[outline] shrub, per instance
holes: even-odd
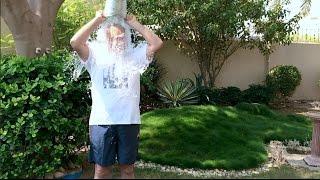
[[[157,95],[157,85],[161,77],[164,73],[164,69],[159,63],[158,65],[156,58],[149,66],[146,71],[142,74],[140,79],[141,85],[141,95],[144,96],[153,97]]]
[[[162,87],[158,88],[158,94],[160,98],[164,103],[169,104],[175,107],[185,104],[194,104],[198,103],[198,96],[196,92],[196,89],[193,84],[192,81],[188,80],[184,79],[186,80],[177,80],[176,82],[172,82],[164,84]]]
[[[163,103],[159,100],[159,97],[157,93],[157,83],[158,85],[160,79],[164,73],[164,68],[159,64],[158,64],[156,58],[149,66],[146,71],[142,74],[140,78],[141,88],[140,105],[140,109],[141,113],[152,110],[154,109],[163,107]]]
[[[229,86],[231,87],[216,89],[213,90],[212,97],[211,96],[212,101],[216,103],[216,104],[225,105],[229,105],[233,106],[241,102],[241,98],[242,94],[241,90],[237,87]]]
[[[265,85],[253,84],[251,84],[248,89],[244,90],[242,93],[242,100],[245,102],[253,103],[257,103],[268,104],[273,98],[273,92],[271,88]]]
[[[0,178],[23,178],[40,177],[66,164],[70,161],[75,162],[77,158],[75,150],[83,146],[87,141],[87,123],[84,119],[89,115],[89,104],[91,103],[87,92],[87,86],[88,82],[84,75],[78,82],[70,82],[70,77],[64,69],[64,63],[72,57],[66,52],[56,52],[50,55],[32,59],[16,56],[1,56],[0,69]]]
[[[194,84],[196,88],[196,92],[198,95],[199,96],[199,100],[198,104],[214,104],[213,100],[212,99],[213,95],[213,91],[210,87],[206,87],[204,84],[204,82],[203,78],[201,74],[194,74],[195,78],[195,83],[192,84]],[[191,78],[190,80],[192,81]]]
[[[241,102],[242,97],[242,93],[240,89],[236,87],[232,87],[232,86],[225,88],[217,88],[213,89],[204,85],[203,77],[199,74],[194,74],[195,78],[195,82],[194,83],[191,79],[187,79],[196,87],[196,92],[198,95],[199,99],[198,104],[206,105],[209,104],[230,105],[235,105],[240,102]]]
[[[272,88],[275,94],[278,98],[286,98],[292,96],[292,95],[299,84],[300,84],[301,80],[301,75],[297,67],[289,65],[281,65],[275,67],[271,69],[266,78],[266,84],[271,88]]]
[[[14,41],[13,36],[14,35],[10,34],[5,35],[1,34],[0,39],[0,47],[1,53],[12,54],[14,54],[15,51],[14,50],[15,45]]]
[[[197,87],[197,92],[199,96],[199,104],[206,105],[211,104],[211,105],[215,104],[214,98],[215,98],[214,90],[211,89],[211,88],[203,86],[202,86],[198,88]]]

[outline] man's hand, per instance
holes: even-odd
[[[106,16],[104,15],[102,10],[96,12],[96,16],[89,22],[77,31],[77,33],[71,38],[70,43],[73,49],[78,53],[81,58],[85,61],[88,59],[89,53],[89,49],[86,43],[91,33],[102,23],[106,20]]]
[[[127,15],[125,19],[130,26],[132,26],[136,21],[137,23],[137,18],[133,15]]]
[[[101,10],[97,11],[96,12],[95,20],[100,24],[102,23],[106,20],[106,16],[105,16],[103,11]]]
[[[125,19],[128,24],[129,25],[135,30],[139,32],[145,39],[148,43],[147,54],[148,59],[152,57],[154,53],[160,49],[162,47],[163,43],[161,39],[149,29],[143,25],[139,23],[135,16],[133,15],[127,15]]]

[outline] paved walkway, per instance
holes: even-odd
[[[313,167],[306,164],[303,159],[308,155],[294,154],[287,154],[286,153],[285,158],[291,166],[296,167],[301,167],[306,168],[312,171],[320,171],[320,167]]]

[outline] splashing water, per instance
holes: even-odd
[[[111,56],[118,61],[117,62],[122,64],[120,71],[124,71],[124,69],[129,69],[132,71],[140,71],[140,72],[145,70],[145,68],[136,66],[133,64],[131,64],[135,62],[129,62],[127,57],[134,51],[135,46],[131,39],[131,34],[132,36],[131,30],[129,26],[122,17],[118,16],[112,16],[107,18],[107,20],[98,27],[90,36],[87,43],[95,44],[98,48],[100,54],[104,54],[106,56]],[[79,77],[85,70],[84,65],[81,61],[80,57],[75,50],[72,55],[72,61],[67,66],[72,75],[71,79],[74,81],[77,81]],[[120,27],[124,32],[124,36],[121,43],[115,43],[116,39],[110,39],[107,32],[111,26],[116,26]]]
[[[138,71],[141,73],[145,71],[148,65],[143,63],[137,63],[137,61],[130,61],[128,57],[132,56],[135,48],[134,43],[132,43],[131,36],[136,37],[136,34],[131,34],[132,31],[129,26],[124,19],[127,13],[127,0],[105,0],[105,4],[104,13],[107,17],[106,21],[101,24],[90,36],[87,43],[93,45],[95,53],[98,54],[103,55],[103,58],[108,57],[114,57],[102,63],[111,63],[113,62],[106,62],[112,59],[117,61],[113,63],[120,64],[118,67],[119,71],[124,72],[128,72],[133,73]],[[72,80],[76,81],[79,77],[84,71],[84,65],[81,60],[77,52],[74,52],[71,64],[69,66],[70,71],[72,71]],[[89,2],[97,8],[96,5],[101,4],[103,0],[90,0]],[[113,33],[116,31],[111,31],[111,27],[115,28],[117,33]]]

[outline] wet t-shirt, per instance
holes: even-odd
[[[103,44],[95,43],[89,43],[89,56],[86,62],[82,62],[89,73],[91,78],[91,85],[92,107],[90,116],[89,125],[104,125],[127,124],[141,124],[140,119],[139,100],[140,102],[140,76],[148,66],[150,62],[147,58],[147,44],[143,43],[134,48],[133,48],[124,55],[116,55],[112,53],[108,53],[107,49]]]

